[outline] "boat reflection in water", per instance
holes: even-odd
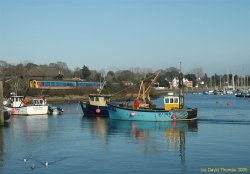
[[[185,153],[184,155],[185,149],[185,132],[197,132],[198,128],[197,124],[197,120],[189,121],[158,122],[151,122],[131,121],[127,121],[109,120],[109,132],[113,134],[118,133],[123,133],[127,136],[132,137],[138,144],[143,144],[144,148],[143,148],[145,153],[150,153],[150,148],[154,152],[159,152],[166,149],[162,148],[160,143],[163,137],[167,145],[167,150],[172,151],[179,150],[181,158],[184,159]]]
[[[23,133],[25,136],[25,138],[29,138],[33,137],[34,138],[33,136],[29,137],[28,135],[39,134],[39,136],[43,135],[46,137],[48,133],[48,116],[47,114],[45,115],[41,115],[23,116],[13,117],[12,120],[14,127],[12,127],[14,134],[13,136],[17,136],[20,140],[23,138],[21,132],[16,131],[18,128],[18,130],[22,130],[24,131]],[[15,122],[20,122],[19,124],[15,124]]]
[[[111,120],[107,118],[102,118],[98,117],[90,119],[85,117],[84,119],[87,119],[91,123],[89,129],[92,136],[98,136],[102,143],[109,149],[109,145],[112,141],[116,141],[117,138],[122,140],[122,139],[134,144],[139,145],[139,147],[143,152],[145,154],[152,154],[156,155],[162,153],[160,152],[173,151],[178,152],[181,159],[181,161],[185,161],[185,133],[196,133],[198,130],[197,120],[190,121],[156,122],[131,121]]]

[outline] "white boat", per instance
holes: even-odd
[[[23,96],[11,96],[8,101],[7,105],[5,105],[5,108],[9,111],[10,111],[12,115],[43,115],[48,113],[48,106],[46,102],[46,99],[42,98],[37,98],[33,99],[31,103],[29,103],[29,100],[24,98]]]

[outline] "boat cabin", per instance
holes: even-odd
[[[183,96],[175,96],[169,95],[171,96],[165,96],[164,99],[164,109],[168,111],[171,110],[175,109],[179,109],[183,108],[184,103],[184,99]]]
[[[35,105],[38,106],[45,105],[46,105],[46,100],[45,100],[41,98],[35,98],[35,100],[34,98],[32,102],[34,106]]]
[[[11,96],[9,99],[9,100],[11,107],[22,107],[24,105],[23,101],[24,97],[22,96]]]
[[[110,99],[111,95],[106,95],[94,94],[90,94],[89,97],[89,101],[90,105],[101,106],[107,106],[107,102],[110,102]]]

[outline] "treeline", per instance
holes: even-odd
[[[107,83],[105,87],[106,92],[114,93],[117,92],[125,87],[124,81],[129,81],[133,83],[136,88],[142,78],[148,79],[149,83],[153,77],[155,73],[152,69],[138,68],[131,68],[127,70],[111,71],[111,70],[106,72],[103,70],[98,71],[89,69],[88,66],[84,65],[81,67],[77,67],[73,70],[69,68],[65,62],[59,62],[40,65],[28,62],[27,63],[11,64],[5,61],[0,60],[0,77],[4,84],[4,95],[6,95],[12,91],[16,91],[21,93],[25,93],[27,86],[27,81],[32,78],[34,78],[33,75],[34,70],[41,74],[41,77],[46,78],[58,78],[59,76],[63,79],[83,79],[89,81],[106,81]],[[210,77],[205,73],[204,73],[202,68],[197,68],[188,73],[183,76],[187,79],[193,82],[193,87],[201,89],[205,89],[215,87],[221,88],[232,85],[234,80],[235,86],[240,86],[244,85],[248,86],[249,76],[244,77],[244,78],[237,75],[229,74],[219,75],[215,74]],[[178,78],[179,73],[180,69],[173,67],[169,67],[169,68],[157,70],[160,74],[157,80],[158,84],[162,86],[170,88],[172,82],[174,78]],[[61,90],[47,91],[48,95],[55,95],[59,96],[66,95],[83,95],[90,92],[94,92],[93,89],[76,89],[74,90]],[[40,92],[35,91],[31,91],[31,93],[36,94]],[[132,92],[132,89],[128,89],[128,92]],[[44,68],[47,72],[42,72]],[[40,75],[36,75],[36,77]]]

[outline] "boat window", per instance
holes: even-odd
[[[178,103],[178,98],[175,98],[174,103]]]
[[[89,97],[90,101],[94,101],[94,97]]]
[[[173,98],[170,98],[170,103],[173,103]]]
[[[95,101],[99,101],[99,97],[97,97],[96,96]]]
[[[169,103],[169,98],[166,98],[165,101],[165,103]]]

